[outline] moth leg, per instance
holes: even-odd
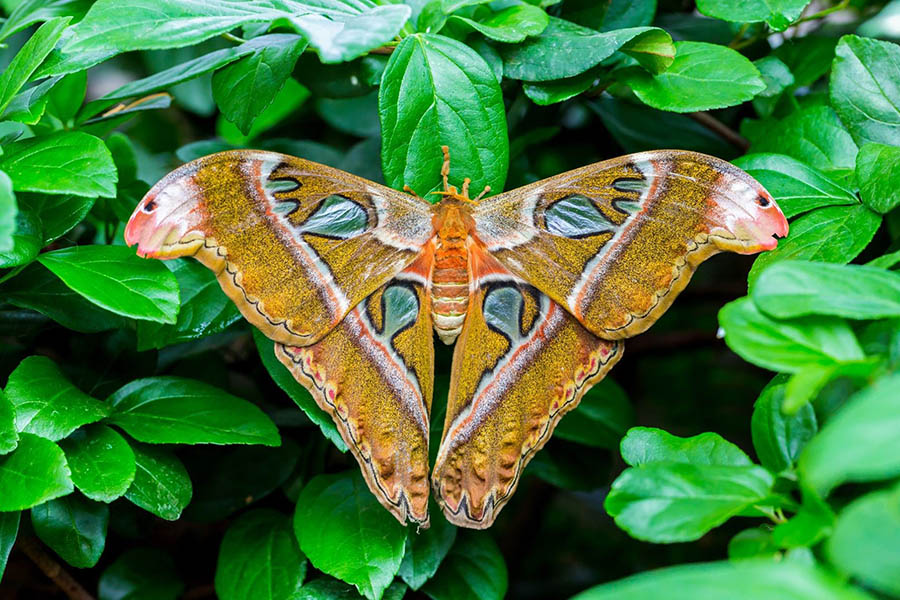
[[[449,191],[449,183],[450,161],[449,147],[446,145],[442,145],[441,149],[444,158],[443,163],[441,170],[441,174],[443,182],[443,189],[445,192]]]
[[[463,181],[461,194],[465,197],[463,198],[469,199],[469,188],[471,181],[470,177],[466,177]]]
[[[491,189],[491,185],[486,185],[482,191],[473,200],[473,202],[477,202],[481,200]]]
[[[404,184],[403,189],[403,191],[408,193],[418,199],[423,199],[408,185]]]

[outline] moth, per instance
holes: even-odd
[[[788,231],[787,221],[769,193],[747,174],[721,159],[692,152],[668,150],[632,154],[587,166],[494,196],[470,198],[468,177],[459,190],[449,182],[449,151],[444,147],[441,200],[435,203],[308,160],[270,152],[241,150],[212,154],[179,167],[156,184],[140,202],[125,229],[125,239],[141,256],[162,259],[192,256],[211,269],[245,318],[273,340],[277,357],[333,419],[373,494],[400,522],[428,526],[429,487],[449,521],[463,527],[488,528],[513,494],[525,466],[550,437],[557,423],[621,359],[624,339],[643,332],[663,314],[703,260],[722,250],[750,254],[772,249]],[[444,344],[455,343],[446,418],[437,458],[429,477],[429,418],[434,378],[434,331]]]

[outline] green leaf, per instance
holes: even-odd
[[[752,62],[757,69],[758,69],[766,85],[766,89],[759,93],[759,97],[769,98],[778,97],[785,89],[794,84],[794,77],[787,65],[775,56],[770,55]]]
[[[654,108],[676,112],[693,112],[736,105],[748,100],[766,89],[766,85],[762,79],[759,72],[749,60],[736,51],[723,46],[701,42],[681,41],[675,43],[676,54],[674,61],[668,69],[656,75],[652,75],[640,69],[629,69],[622,72],[621,78],[635,93],[640,100]]]
[[[298,546],[288,517],[272,509],[261,509],[245,513],[231,524],[224,536],[219,551],[215,579],[215,590],[220,600],[279,600],[294,597],[299,591],[306,573],[306,560]]]
[[[134,480],[125,494],[126,498],[136,505],[164,519],[172,521],[177,520],[191,499],[192,489],[190,478],[184,466],[171,450],[163,447],[156,447],[135,442],[130,442],[136,460],[136,470]]]
[[[104,425],[94,425],[75,432],[60,443],[70,467],[72,481],[79,490],[90,499],[102,502],[111,502],[125,494],[134,480],[136,471],[135,455],[127,441],[116,431]]]
[[[844,320],[828,317],[806,317],[783,321],[775,320],[762,313],[748,296],[727,304],[719,313],[719,321],[725,332],[725,341],[733,351],[749,362],[776,371],[795,372],[812,364],[828,366],[837,363],[862,360],[865,356],[849,326]]]
[[[114,197],[116,192],[117,173],[111,156],[103,140],[82,132],[70,131],[17,141],[4,147],[4,153],[0,158],[0,168],[8,174],[16,191],[29,191],[56,194],[70,194],[89,197]]]
[[[91,4],[91,0],[22,0],[18,2],[4,2],[4,7],[8,13],[8,17],[0,30],[0,42],[15,33],[38,23],[62,16],[69,16],[77,21],[84,16]]]
[[[431,511],[430,524],[429,529],[410,530],[406,543],[405,553],[399,571],[399,575],[413,590],[417,590],[433,577],[453,545],[457,535],[457,529],[446,520],[439,511]]]
[[[5,392],[14,409],[16,417],[16,427],[18,431],[37,435],[56,442],[67,436],[80,426],[99,421],[109,414],[108,408],[101,402],[84,393],[69,382],[54,362],[45,356],[30,356],[22,361],[11,374]]]
[[[4,172],[0,170],[0,252],[8,252],[12,250],[15,244],[14,235],[16,231],[16,217],[18,213],[18,208],[12,182],[8,175]]]
[[[709,464],[692,464],[680,462],[651,462],[627,469],[614,481],[604,504],[605,509],[615,520],[617,525],[637,539],[659,543],[670,543],[696,540],[712,529],[764,500],[770,495],[774,480],[769,472],[757,465]]]
[[[900,427],[900,374],[894,374],[880,379],[873,385],[853,395],[847,402],[825,425],[820,432],[807,446],[800,457],[799,468],[803,481],[824,497],[836,485],[846,481],[873,481],[893,477],[900,473],[900,453],[896,452],[897,444],[897,432]]]
[[[105,246],[96,245],[65,248],[42,254],[38,260],[61,279],[71,289],[100,307],[122,316],[174,324],[176,320],[179,304],[179,292],[175,276],[158,261],[145,260],[135,255],[133,251],[123,246]]]
[[[379,598],[398,572],[403,557],[406,534],[405,529],[376,500],[358,473],[345,472],[337,475],[320,475],[312,479],[302,491],[296,505],[294,528],[301,549],[317,569],[355,585],[362,595],[371,600]]]
[[[788,379],[784,392],[784,399],[782,403],[782,410],[789,414],[793,414],[803,406],[816,399],[819,394],[831,380],[840,377],[846,377],[864,382],[868,379],[879,366],[879,360],[876,356],[868,359],[828,365],[811,364],[798,370]]]
[[[806,493],[803,500],[803,504],[793,517],[787,521],[778,524],[772,531],[774,543],[783,548],[809,548],[815,545],[824,537],[830,534],[835,517],[827,503],[811,494]]]
[[[761,273],[770,265],[782,260],[795,259],[844,264],[849,262],[862,252],[872,239],[881,224],[881,217],[863,205],[858,204],[851,206],[834,206],[822,208],[801,216],[791,223],[789,237],[780,241],[776,249],[762,254],[756,260],[748,276],[751,288]]]
[[[658,73],[665,70],[671,65],[675,51],[671,37],[663,30],[653,27],[634,27],[601,33],[562,19],[551,17],[549,25],[540,35],[521,44],[503,47],[501,51],[504,61],[504,72],[507,77],[528,81],[547,81],[579,75],[620,51],[630,56],[651,72]]]
[[[85,218],[95,204],[96,198],[73,195],[23,194],[19,197],[21,208],[35,213],[40,218],[43,243],[45,246],[66,234]]]
[[[900,486],[893,489],[871,493],[857,499],[843,509],[837,520],[832,535],[827,542],[826,549],[830,561],[842,571],[865,583],[869,587],[895,597],[900,595]]]
[[[163,263],[175,275],[179,286],[181,303],[176,323],[172,325],[149,321],[141,321],[137,323],[138,350],[163,347],[208,336],[221,332],[240,318],[240,313],[232,301],[222,292],[214,273],[196,261],[190,260],[172,260]]]
[[[804,9],[811,0],[746,0],[736,3],[729,0],[697,0],[697,9],[700,13],[715,18],[738,23],[752,23],[766,21],[775,31],[783,31],[794,21],[800,17]]]
[[[38,263],[34,263],[0,288],[5,301],[13,305],[34,310],[50,318],[67,328],[78,332],[87,333],[125,328],[127,319],[99,307],[73,291],[48,270]]]
[[[374,91],[367,95],[348,98],[321,98],[316,101],[315,106],[317,114],[333,128],[348,134],[360,137],[379,137],[381,129],[378,114],[378,93]],[[338,155],[339,161],[345,157]]]
[[[523,92],[536,104],[543,106],[565,101],[576,96],[589,89],[599,81],[600,75],[597,69],[591,69],[579,75],[557,80],[545,82],[523,82]]]
[[[900,63],[900,47],[893,43],[848,35],[842,37],[836,48],[829,88],[831,102],[841,119],[847,127],[858,145],[862,145],[868,142],[877,142],[890,145],[900,145]]]
[[[265,108],[269,106],[290,76],[298,57],[308,43],[303,38],[289,35],[272,35],[273,43],[260,48],[251,55],[245,57],[215,73],[212,80],[213,97],[226,119],[235,124],[244,135],[249,134],[253,121]]]
[[[777,556],[778,552],[778,547],[774,544],[771,531],[762,527],[757,527],[742,531],[731,538],[728,544],[728,558],[732,561],[762,558],[772,558]]]
[[[257,329],[253,328],[253,337],[261,360],[266,370],[275,382],[294,402],[341,452],[346,452],[347,448],[330,416],[318,406],[309,392],[299,383],[276,357],[273,349],[274,343]]]
[[[160,550],[149,548],[135,548],[125,552],[102,573],[99,580],[99,600],[176,600],[184,589],[184,585],[177,573],[174,562],[168,554]]]
[[[753,301],[761,310],[773,317],[782,319],[814,314],[838,316],[853,319],[874,319],[900,316],[900,273],[862,265],[839,265],[815,262],[786,260],[776,263],[762,272],[752,290]]]
[[[451,180],[461,183],[463,177],[472,178],[472,189],[479,190],[488,184],[495,191],[502,190],[508,167],[508,143],[504,105],[500,88],[491,70],[480,56],[464,44],[442,36],[430,34],[415,34],[405,38],[392,54],[384,74],[379,95],[379,109],[382,125],[382,166],[387,185],[400,189],[405,183],[422,195],[439,186],[442,160],[440,146],[448,145],[451,153]]]
[[[527,4],[520,4],[511,6],[491,15],[486,19],[480,21],[457,15],[451,16],[450,21],[459,22],[493,40],[506,43],[514,43],[521,42],[528,37],[540,35],[547,27],[550,21],[545,11],[538,7]]]
[[[0,76],[0,116],[6,110],[13,98],[30,79],[32,75],[51,51],[59,40],[70,19],[66,18],[55,18],[47,21],[28,39]]]
[[[682,565],[643,573],[610,583],[597,586],[576,596],[571,600],[657,600],[662,597],[668,600],[688,600],[726,598],[736,598],[738,593],[741,600],[769,600],[776,598],[783,600],[864,600],[871,598],[864,593],[841,582],[824,572],[800,563],[788,561],[777,562],[763,559],[733,562],[717,562]]]
[[[0,512],[0,580],[2,580],[10,553],[16,540],[18,532],[20,517],[20,512]]]
[[[32,524],[38,537],[70,565],[80,568],[93,567],[99,560],[104,548],[109,520],[109,509],[106,505],[93,502],[76,494],[71,494],[62,498],[54,499],[31,509]]]
[[[844,128],[834,111],[829,106],[812,106],[791,113],[788,117],[763,128],[763,133],[752,141],[752,152],[785,154],[822,171],[853,170],[856,161],[857,147],[848,131]]]
[[[341,12],[336,13],[334,9],[316,9],[314,4],[305,2],[299,5],[308,13],[290,16],[291,24],[309,40],[310,46],[316,49],[323,63],[338,63],[348,61],[361,56],[370,50],[381,46],[393,40],[410,17],[411,9],[403,5],[386,5],[366,7],[362,9],[350,8],[357,3],[343,2],[333,4],[342,8]]]
[[[219,444],[260,444],[274,446],[281,444],[277,428],[268,416],[252,403],[232,395],[218,388],[196,380],[169,376],[161,376],[135,380],[113,393],[107,401],[112,409],[109,422],[119,426],[137,440],[150,443]]]
[[[436,574],[421,590],[433,600],[465,600],[475,598],[479,600],[502,600],[506,595],[508,584],[508,574],[504,559],[492,537],[485,532],[474,532],[466,531],[461,533]]]
[[[73,488],[69,468],[62,450],[54,443],[44,438],[28,433],[20,433],[17,448],[12,452],[0,457],[0,489],[5,490],[0,496],[0,512],[23,510],[72,492]]]
[[[616,448],[628,428],[634,420],[634,412],[623,389],[610,379],[604,379],[586,393],[577,407],[561,420],[554,431],[555,438],[568,440],[589,446],[611,448]]]
[[[855,194],[816,169],[794,158],[781,154],[761,154],[747,154],[735,160],[734,164],[745,171],[760,182],[774,197],[785,216],[789,218],[818,207],[833,205],[850,205],[859,203]]]
[[[900,205],[900,148],[877,143],[866,143],[861,147],[856,159],[856,176],[860,186],[860,195],[863,203],[876,212],[885,214]]]
[[[42,237],[40,221],[36,214],[19,210],[14,214],[15,228],[12,237],[12,248],[5,252],[0,252],[0,268],[24,265],[34,260],[42,247]]]
[[[792,468],[802,450],[817,431],[817,421],[812,405],[806,404],[790,415],[784,413],[783,403],[785,394],[785,386],[783,376],[771,381],[763,390],[755,403],[751,421],[751,431],[754,448],[762,465],[774,473],[778,473]]]
[[[6,454],[12,451],[16,448],[18,441],[18,433],[15,426],[15,411],[13,406],[2,389],[0,389],[0,455]]]
[[[294,79],[289,78],[268,107],[262,111],[254,121],[249,133],[245,135],[233,124],[225,119],[224,115],[220,115],[216,128],[218,135],[231,144],[238,146],[245,146],[261,134],[276,126],[298,110],[310,96],[310,91]]]
[[[743,466],[752,464],[748,456],[738,447],[715,433],[709,432],[686,438],[679,437],[657,428],[635,427],[629,430],[626,436],[622,439],[620,447],[623,460],[632,467],[656,463],[683,463],[699,465],[720,465]]]

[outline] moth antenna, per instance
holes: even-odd
[[[486,185],[482,191],[474,200],[476,202],[480,201],[485,195],[486,193],[490,192],[491,188],[489,185]]]
[[[449,185],[448,180],[450,169],[450,159],[449,148],[446,144],[440,147],[444,156],[443,163],[441,170],[441,173],[443,181],[443,187],[444,191],[449,191]]]
[[[470,178],[466,177],[464,179],[461,192],[464,197],[468,199],[469,195],[469,187],[471,182]]]
[[[403,192],[404,191],[412,195],[417,198],[421,199],[421,197],[408,185],[404,184],[403,188]]]

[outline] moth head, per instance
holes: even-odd
[[[196,161],[182,166],[168,175],[150,189],[136,207],[126,226],[124,235],[126,243],[130,246],[137,244],[137,252],[139,256],[165,259],[192,254],[202,242],[203,236],[199,229],[203,216],[201,191],[194,180],[199,166]]]
[[[727,163],[722,163],[728,166],[727,170],[720,167],[720,172],[711,190],[709,211],[707,217],[710,238],[719,249],[744,254],[754,254],[762,251],[773,250],[777,245],[779,239],[785,237],[788,232],[788,223],[783,213],[767,190],[758,182],[745,172]]]

